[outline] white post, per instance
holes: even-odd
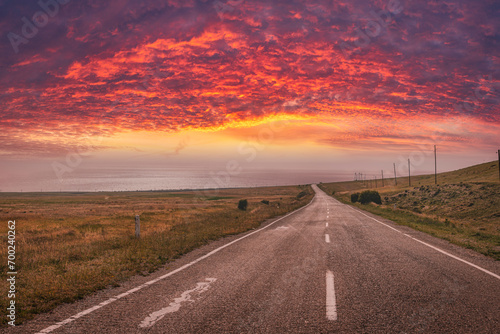
[[[140,217],[141,216],[137,215],[135,217],[135,234],[136,238],[140,238]]]

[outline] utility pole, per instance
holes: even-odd
[[[375,175],[375,188],[378,188],[377,183],[377,178]]]
[[[411,187],[411,178],[410,163],[410,159],[408,159],[408,172],[409,176],[408,174],[409,187]]]
[[[436,145],[434,145],[434,149],[435,165],[435,183],[437,186],[437,152]]]
[[[394,176],[395,184],[397,187],[397,179],[396,170],[395,163],[393,163],[394,169]]]
[[[384,179],[383,170],[381,170],[382,180],[382,187],[384,187]]]
[[[500,150],[498,150],[498,155],[499,169],[499,180],[500,178]]]

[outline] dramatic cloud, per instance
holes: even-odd
[[[313,130],[299,130],[321,145],[365,147],[361,142],[376,139],[390,147],[404,145],[433,136],[450,143],[473,143],[478,146],[498,143],[500,86],[500,5],[496,0],[446,2],[393,0],[357,1],[194,1],[169,0],[69,1],[42,0],[28,2],[0,1],[2,44],[0,82],[0,128],[2,132],[0,155],[56,153],[75,146],[82,137],[109,136],[126,131],[144,131],[180,132],[191,130],[218,131],[256,126],[277,118],[317,123]],[[344,124],[342,130],[330,131],[335,124]],[[460,121],[459,131],[451,125],[455,119]],[[181,143],[174,151],[178,154],[187,143]],[[329,123],[323,134],[314,133]],[[372,125],[360,126],[360,119]]]

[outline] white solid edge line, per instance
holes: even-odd
[[[326,243],[330,243],[330,239],[329,234],[325,234],[325,241]]]
[[[185,269],[231,245],[271,226],[281,220],[307,207],[312,204],[317,194],[315,194],[311,201],[306,205],[293,211],[261,228],[224,245],[214,250],[185,265],[166,274],[136,287],[123,293],[113,297],[99,304],[78,313],[68,318],[42,330],[35,334],[44,334],[49,333],[94,311],[102,307],[122,298],[142,289],[179,272]]]
[[[352,209],[357,212],[377,222],[395,231],[399,233],[403,233],[402,232],[395,228],[374,218],[370,216],[369,216],[362,212],[351,207],[351,209]],[[350,207],[349,205],[348,207]]]
[[[410,238],[433,249],[446,255],[457,260],[469,265],[490,275],[500,280],[500,275],[498,275],[481,267],[474,264],[470,262],[451,254],[443,250],[424,242],[415,238],[411,236],[407,235]]]
[[[379,223],[385,226],[414,240],[435,250],[454,259],[455,259],[475,268],[487,274],[500,280],[500,275],[498,275],[490,271],[472,263],[461,258],[451,254],[439,248],[422,241],[402,232],[394,228],[389,225],[382,222],[374,218],[367,215],[362,212],[351,207],[353,210]]]
[[[332,272],[328,270],[327,269],[326,276],[326,315],[327,319],[333,321],[337,320],[337,315],[336,300],[334,282],[334,276]]]

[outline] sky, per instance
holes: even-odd
[[[500,3],[494,0],[476,1],[424,1],[388,0],[375,1],[169,0],[58,0],[24,1],[0,0],[0,167],[4,177],[26,169],[53,169],[55,174],[73,170],[81,166],[120,165],[202,168],[226,168],[235,160],[246,168],[307,169],[355,171],[391,169],[394,162],[401,166],[409,157],[417,171],[430,171],[433,167],[433,145],[438,146],[440,170],[447,170],[496,159],[496,150],[500,148]]]

